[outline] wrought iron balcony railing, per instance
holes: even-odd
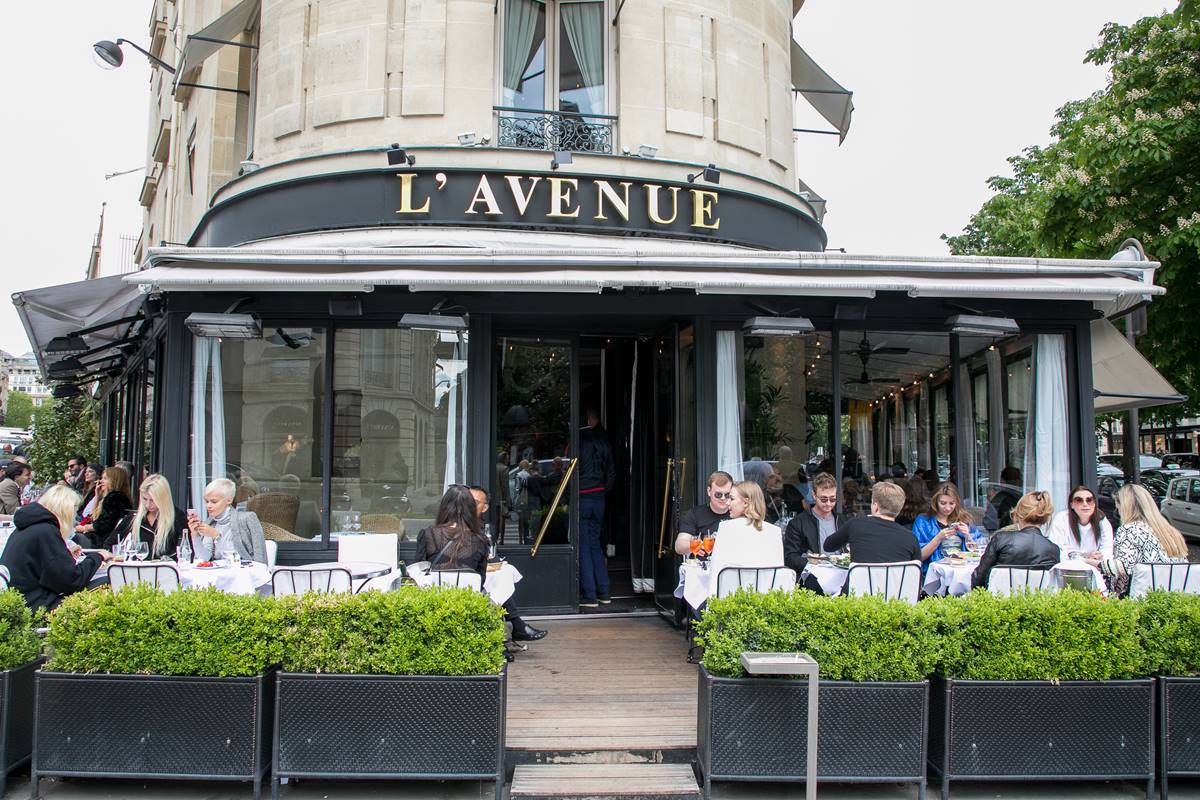
[[[498,146],[512,148],[609,154],[613,152],[613,133],[617,116],[495,106],[494,110],[498,116]]]

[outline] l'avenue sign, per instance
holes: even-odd
[[[744,192],[726,190],[714,185],[564,172],[526,173],[498,170],[429,169],[378,170],[315,176],[262,186],[215,205],[201,222],[190,243],[194,246],[230,246],[280,235],[333,229],[419,225],[531,229],[679,238],[741,244],[768,249],[822,250],[825,242],[824,232],[812,218],[798,209]]]

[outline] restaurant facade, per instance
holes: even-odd
[[[102,458],[167,475],[180,505],[199,506],[203,486],[216,476],[235,479],[239,498],[271,525],[281,564],[328,560],[342,534],[400,532],[403,559],[449,483],[479,484],[491,492],[489,522],[500,552],[525,574],[516,596],[523,609],[568,613],[578,609],[578,452],[588,409],[596,410],[616,462],[604,533],[615,589],[669,610],[677,572],[671,546],[678,516],[703,497],[705,478],[716,468],[759,482],[772,494],[821,468],[837,473],[845,509],[860,514],[874,479],[921,468],[958,483],[967,505],[982,509],[1003,471],[1017,489],[1047,488],[1060,503],[1074,484],[1095,484],[1096,413],[1169,402],[1177,396],[1111,323],[1159,294],[1152,262],[1132,243],[1110,260],[875,256],[825,251],[824,204],[796,172],[808,133],[795,132],[795,103],[811,103],[839,137],[850,125],[851,97],[803,52],[802,0],[669,2],[647,0],[226,0],[220,4],[156,0],[148,33],[154,68],[138,272],[18,293],[14,298],[48,379],[62,387],[94,388],[102,407]]]

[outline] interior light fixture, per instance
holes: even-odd
[[[77,355],[86,352],[90,349],[83,337],[77,331],[63,336],[54,337],[50,340],[43,352],[48,355],[59,355],[64,356]]]
[[[1014,319],[1008,318],[963,314],[958,314],[948,318],[945,322],[951,333],[960,334],[975,334],[991,336],[1009,336],[1019,334],[1020,330],[1018,325]]]
[[[251,314],[235,313],[192,313],[185,319],[185,325],[196,337],[207,338],[240,339],[244,340],[261,338],[262,330],[259,320]]]
[[[639,144],[637,154],[641,158],[655,158],[659,149],[657,145],[647,144]]]
[[[721,170],[711,163],[708,166],[694,174],[689,174],[686,180],[690,183],[694,183],[697,179],[702,177],[704,181],[715,184],[719,184],[720,180]]]
[[[386,153],[387,159],[387,163],[392,166],[404,164],[411,166],[415,165],[415,156],[406,152],[398,143],[392,143]]]
[[[94,56],[97,63],[102,67],[109,69],[115,69],[123,65],[123,52],[121,48],[121,44],[128,44],[143,54],[152,62],[163,68],[173,75],[176,71],[174,67],[133,42],[119,37],[115,41],[101,40],[93,45]]]
[[[573,163],[573,154],[569,151],[562,150],[560,151],[555,151],[553,154],[550,166],[551,170],[556,170],[563,165],[569,165]]]
[[[808,334],[814,331],[814,324],[806,317],[757,316],[746,320],[743,326],[743,333],[747,335],[760,336],[764,335],[793,336]]]
[[[398,327],[417,330],[466,332],[468,327],[466,316],[458,315],[426,314],[405,313],[398,323]]]

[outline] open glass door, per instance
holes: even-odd
[[[680,517],[694,501],[696,424],[695,415],[695,352],[693,328],[686,326],[676,328],[659,339],[663,343],[653,349],[655,446],[654,461],[657,541],[655,551],[654,597],[658,609],[674,617],[680,604],[673,594],[678,579],[678,569],[681,559],[673,551]]]

